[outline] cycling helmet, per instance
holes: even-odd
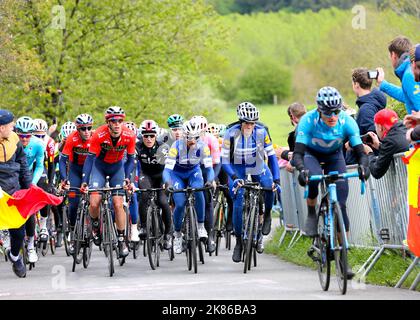
[[[145,134],[157,134],[159,128],[157,124],[154,120],[144,120],[141,124],[140,128],[140,132],[142,135]]]
[[[223,136],[222,137],[225,135],[227,127],[225,127],[227,126],[223,124],[219,124],[219,136]]]
[[[219,134],[219,125],[218,125],[214,123],[209,123],[208,125],[207,132],[215,136],[218,136]]]
[[[173,114],[168,117],[167,122],[169,128],[182,128],[182,127],[184,120],[182,116],[178,114]]]
[[[206,132],[208,127],[208,123],[207,119],[203,116],[194,116],[189,120],[192,122],[196,122],[199,126],[202,132]]]
[[[137,135],[137,128],[134,122],[130,121],[129,121],[124,124],[125,126],[126,127],[136,135]]]
[[[111,106],[106,110],[105,115],[105,119],[108,120],[112,118],[120,118],[124,119],[125,117],[125,112],[121,107],[117,106]]]
[[[48,128],[48,125],[45,120],[41,119],[34,119],[34,131],[37,132],[47,132]]]
[[[335,111],[343,109],[342,108],[342,98],[338,90],[333,87],[332,87],[327,86],[322,88],[318,91],[317,98],[317,102],[318,110],[322,113],[326,114],[330,114]]]
[[[237,110],[237,115],[240,121],[250,122],[254,122],[259,120],[259,111],[252,103],[248,102],[243,102],[238,105]]]
[[[68,121],[61,126],[60,135],[61,139],[65,139],[73,132],[77,130],[77,128],[74,122]]]
[[[201,126],[199,122],[194,121],[193,122],[192,119],[183,124],[183,129],[185,136],[188,140],[192,140],[194,137],[195,139],[199,138],[202,132]]]
[[[35,127],[33,119],[27,116],[25,116],[17,119],[15,126],[15,128],[16,132],[21,133],[29,133],[33,132]]]
[[[91,125],[93,124],[93,118],[88,114],[80,114],[76,117],[75,124],[78,127],[84,126]]]

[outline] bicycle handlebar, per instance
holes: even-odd
[[[146,189],[136,188],[133,189],[133,192],[155,192],[167,190],[166,189],[162,187],[160,188],[150,188]]]
[[[193,188],[189,187],[182,189],[175,189],[173,190],[169,189],[168,191],[171,193],[180,193],[195,192],[199,192],[207,190],[213,187],[209,186],[206,186],[208,187],[198,188]]]
[[[123,187],[107,187],[109,188],[103,187],[105,188],[88,189],[87,192],[87,193],[100,192],[117,191],[122,190],[125,188]]]

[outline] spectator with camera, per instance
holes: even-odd
[[[374,117],[376,113],[386,107],[387,101],[385,94],[380,91],[376,88],[371,89],[373,80],[376,76],[366,68],[357,68],[353,70],[352,77],[352,88],[357,97],[356,103],[359,108],[359,110],[356,116],[356,122],[360,130],[361,137],[367,137],[366,134],[370,131],[375,133]],[[357,163],[352,150],[350,148],[348,143],[345,144],[346,152],[346,164],[353,164]]]
[[[398,153],[407,151],[409,148],[409,144],[406,139],[406,130],[402,122],[400,121],[396,112],[389,109],[384,109],[375,114],[374,120],[375,127],[377,134],[373,132],[367,132],[371,139],[370,146],[364,143],[364,150],[369,158],[369,168],[371,173],[374,178],[379,179],[386,173],[390,165],[393,160],[393,156]],[[378,157],[373,153],[373,149],[378,150]]]
[[[420,83],[416,81],[413,72],[410,59],[410,51],[412,45],[409,39],[400,35],[391,42],[388,48],[390,54],[390,58],[395,74],[401,81],[403,87],[399,87],[390,83],[385,80],[385,74],[383,68],[377,68],[378,73],[377,78],[377,82],[381,90],[393,98],[405,104],[406,109],[408,114],[410,114],[414,111],[420,111]]]

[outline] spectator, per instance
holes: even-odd
[[[353,90],[357,97],[356,103],[359,109],[356,119],[356,123],[358,124],[360,131],[360,135],[363,135],[370,131],[375,132],[374,117],[375,114],[386,107],[387,101],[385,94],[378,90],[377,88],[371,89],[373,80],[368,78],[368,69],[364,68],[358,68],[353,71],[352,78],[352,82]]]
[[[420,82],[420,44],[416,44],[410,51],[410,56],[412,71],[416,82]],[[419,89],[420,85],[418,84],[416,85],[418,85],[417,89]]]
[[[410,60],[410,50],[412,47],[410,40],[408,38],[400,36],[393,40],[388,47],[393,68],[396,75],[401,81],[403,87],[399,87],[387,82],[385,79],[385,74],[383,68],[377,68],[378,72],[377,82],[381,90],[393,98],[405,104],[406,109],[408,114],[410,114],[414,111],[420,111],[420,83],[416,82],[413,73]]]
[[[374,178],[379,179],[386,173],[393,159],[394,154],[407,151],[409,148],[409,144],[406,139],[406,130],[395,111],[388,109],[383,109],[376,114],[374,118],[375,127],[377,134],[368,131],[368,133],[372,140],[372,147],[378,150],[378,156],[374,156],[372,148],[365,144],[364,145],[365,152],[369,157],[369,166],[371,173]]]
[[[288,140],[287,138],[289,149],[281,147],[276,150],[276,156],[284,160],[288,161],[292,158],[292,154],[294,150],[295,144],[295,131],[300,119],[307,111],[305,106],[299,102],[295,102],[288,107],[287,112],[290,118],[291,124],[296,128],[288,134]],[[286,170],[293,173],[293,168],[290,162],[286,165]]]
[[[27,189],[30,187],[32,176],[28,168],[26,157],[23,147],[16,133],[12,132],[14,125],[14,116],[10,111],[0,109],[0,149],[3,150],[0,154],[0,187],[6,192],[11,195],[20,188]],[[25,224],[17,229],[9,229],[11,241],[11,250],[7,252],[13,265],[13,272],[19,277],[26,277],[26,266],[22,256],[19,253],[23,243]]]
[[[416,142],[420,140],[420,112],[414,112],[410,115],[407,115],[404,119],[404,123],[408,129],[406,135],[406,137],[407,141],[412,142]]]
[[[375,114],[386,107],[387,100],[385,94],[375,88],[371,89],[373,80],[368,77],[368,68],[357,68],[353,70],[352,79],[352,84],[353,90],[357,97],[356,103],[359,108],[359,110],[356,116],[356,122],[360,130],[360,135],[363,136],[370,131],[375,132],[374,117]],[[357,163],[356,159],[350,147],[348,141],[345,145],[346,153],[346,164],[353,164]]]

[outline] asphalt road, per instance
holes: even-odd
[[[285,262],[274,256],[266,254],[258,255],[258,266],[245,275],[243,271],[243,263],[234,263],[231,259],[231,252],[223,248],[218,257],[205,255],[205,265],[199,264],[197,274],[187,270],[185,254],[177,255],[174,261],[170,261],[166,251],[162,255],[160,267],[156,271],[151,270],[147,258],[141,255],[135,260],[130,256],[124,266],[115,265],[116,272],[112,278],[108,276],[107,261],[103,253],[95,246],[90,264],[87,270],[81,265],[77,266],[76,272],[71,272],[72,258],[66,256],[63,248],[59,248],[54,256],[50,253],[45,257],[41,257],[33,270],[27,272],[27,278],[19,279],[13,274],[10,263],[0,261],[0,300],[13,299],[71,300],[76,299],[117,299],[178,300],[191,299],[195,300],[230,299],[237,300],[260,299],[267,300],[288,299],[333,300],[360,299],[411,300],[420,299],[420,293],[407,290],[368,285],[352,281],[349,285],[348,292],[345,296],[341,295],[333,278],[329,292],[323,292],[320,287],[317,274],[312,270]]]

